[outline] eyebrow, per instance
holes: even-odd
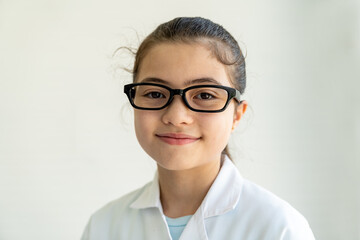
[[[212,83],[218,85],[222,85],[220,82],[212,78],[206,77],[204,78],[200,78],[186,81],[185,84],[184,82],[185,86],[187,86],[195,84],[204,83]],[[155,78],[149,77],[151,78],[146,78],[141,81],[143,83],[149,82],[152,83],[159,83],[169,85],[171,84],[167,81],[159,78]]]

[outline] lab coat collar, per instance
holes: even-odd
[[[223,163],[218,175],[208,192],[201,205],[195,214],[197,217],[206,218],[223,214],[230,211],[235,208],[239,200],[241,192],[243,179],[237,169],[229,158],[225,155]],[[158,180],[158,173],[156,172],[154,179],[131,205],[130,207],[137,209],[143,209],[155,207],[159,209],[162,214],[163,212],[160,199],[160,192]]]
[[[146,185],[144,190],[139,196],[130,206],[132,208],[139,209],[143,209],[155,207],[160,209],[162,213],[162,207],[160,199],[160,190],[158,180],[158,172],[156,171],[153,181]]]
[[[211,217],[227,213],[235,208],[240,198],[243,180],[238,170],[229,158],[225,154],[225,159],[217,177],[208,192],[200,207],[203,208],[204,218]]]

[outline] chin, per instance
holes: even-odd
[[[198,164],[195,164],[195,166],[193,161],[184,161],[184,159],[192,159],[185,156],[175,157],[168,156],[166,157],[161,157],[153,158],[157,163],[158,167],[171,171],[175,171],[188,170],[194,168],[198,166]]]

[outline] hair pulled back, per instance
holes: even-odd
[[[218,61],[227,66],[227,70],[230,80],[236,89],[237,88],[243,95],[246,85],[246,79],[245,60],[242,52],[237,42],[229,32],[220,25],[206,19],[199,17],[179,17],[160,25],[150,34],[146,37],[140,45],[136,53],[133,71],[133,81],[136,82],[141,63],[144,58],[151,48],[159,44],[172,42],[177,43],[201,43],[208,47],[212,54],[216,57]]]

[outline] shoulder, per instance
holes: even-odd
[[[152,182],[150,182],[145,185],[144,186],[126,194],[119,198],[111,201],[96,211],[92,216],[92,218],[105,218],[120,214],[120,213],[124,213],[126,210],[130,209],[130,205],[146,190],[151,183]]]
[[[269,209],[293,209],[290,205],[290,204],[280,198],[271,192],[262,187],[255,183],[246,179],[243,179],[241,198],[243,203],[251,202],[253,206]]]
[[[281,239],[314,239],[308,223],[304,216],[288,203],[269,191],[254,183],[248,180],[244,179],[239,204],[239,210],[247,215],[249,222],[256,223],[257,226],[262,228],[264,232],[270,235],[276,234]]]
[[[122,230],[127,228],[129,224],[128,220],[131,215],[137,215],[138,210],[130,207],[133,202],[147,189],[150,183],[149,183],[144,186],[125,195],[108,203],[93,213],[84,231],[81,240],[106,239],[115,239],[114,236],[121,236]],[[118,227],[121,226],[121,228]]]

